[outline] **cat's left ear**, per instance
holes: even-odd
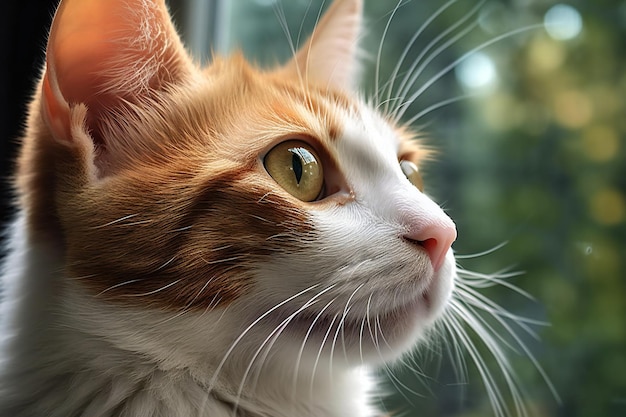
[[[114,118],[127,103],[142,103],[154,97],[171,86],[190,76],[193,66],[170,19],[164,0],[62,0],[55,15],[49,37],[46,58],[46,68],[42,84],[41,105],[42,115],[52,134],[60,142],[72,143],[72,109],[80,104],[88,108],[86,127],[95,142],[110,150],[116,148],[116,143],[108,143],[98,135],[104,120]]]
[[[293,59],[280,69],[279,73],[300,78],[313,83],[346,90],[351,90],[357,87],[359,81],[360,69],[358,42],[362,23],[363,0],[335,0],[316,26],[312,34],[305,44],[296,54]]]

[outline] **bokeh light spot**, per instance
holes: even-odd
[[[593,114],[592,104],[589,98],[584,94],[578,91],[573,90],[559,93],[555,96],[554,103],[554,112],[556,120],[563,126],[569,128],[581,128],[589,123]]]
[[[590,160],[598,162],[606,162],[612,159],[617,155],[620,145],[620,139],[618,134],[613,127],[601,125],[595,125],[585,129],[582,135],[583,153]]]
[[[544,16],[544,26],[550,37],[557,40],[566,40],[571,39],[579,35],[583,27],[583,23],[581,15],[574,7],[563,4],[557,4],[549,9]]]
[[[487,125],[492,129],[496,131],[506,131],[515,128],[524,122],[524,115],[523,106],[512,96],[503,92],[496,92],[489,97],[482,109],[482,114]]]
[[[624,221],[626,214],[626,202],[623,195],[618,190],[611,188],[603,188],[591,195],[590,204],[590,214],[595,221],[600,224],[609,226],[616,225]]]
[[[471,55],[457,66],[456,71],[457,78],[463,86],[472,89],[477,89],[487,87],[494,84],[497,78],[497,74],[495,66],[491,58],[485,54],[479,52]]]
[[[530,44],[529,52],[528,69],[534,73],[547,73],[559,68],[565,60],[565,51],[562,44],[546,38],[538,38]]]

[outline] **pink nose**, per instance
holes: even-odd
[[[429,224],[421,225],[403,236],[408,241],[424,248],[430,257],[431,263],[435,271],[439,270],[443,264],[446,254],[457,237],[457,233],[455,225],[448,217]]]

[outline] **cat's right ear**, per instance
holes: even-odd
[[[284,76],[297,77],[309,82],[346,90],[353,90],[359,83],[360,68],[358,43],[362,24],[363,0],[335,0],[317,24],[312,34],[305,44],[296,53],[292,60],[277,71],[279,75]]]
[[[104,149],[115,148],[115,144],[105,143],[108,138],[97,137],[101,134],[103,120],[119,113],[120,107],[130,103],[142,103],[156,96],[170,84],[175,84],[192,73],[193,65],[172,24],[164,0],[62,0],[53,20],[46,53],[46,67],[41,88],[41,112],[46,123],[56,141],[71,144],[74,139],[72,131],[76,122],[71,114],[74,108],[86,105],[85,130],[91,135],[94,142]]]

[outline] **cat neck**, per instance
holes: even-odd
[[[365,406],[369,379],[361,372],[339,370],[330,375],[319,369],[313,386],[309,380],[293,381],[294,369],[281,363],[281,358],[267,358],[260,373],[254,375],[254,384],[240,385],[247,366],[235,360],[221,364],[227,342],[215,336],[211,344],[215,349],[209,348],[199,353],[197,348],[178,349],[182,317],[171,318],[171,326],[159,326],[153,335],[145,332],[147,312],[126,312],[123,318],[115,306],[98,305],[97,301],[80,293],[63,275],[62,255],[44,243],[32,244],[23,215],[15,222],[10,240],[11,250],[7,259],[3,282],[5,302],[0,316],[3,320],[0,383],[0,417],[26,417],[84,415],[110,416],[161,415],[188,417],[249,417],[261,416],[284,417],[307,417],[372,416],[373,412]],[[235,326],[225,322],[203,332],[216,332],[220,326]],[[155,340],[172,337],[172,347]],[[186,323],[187,331],[194,333],[193,325]],[[163,335],[163,328],[172,330],[170,335]],[[294,383],[308,389],[294,390]],[[213,378],[219,368],[220,378]]]

